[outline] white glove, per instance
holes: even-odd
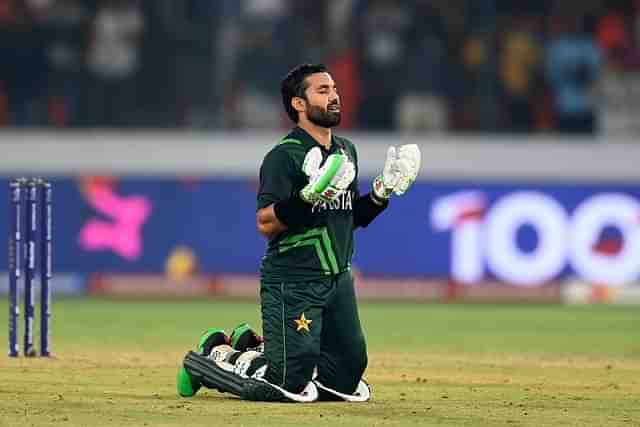
[[[396,166],[396,150],[394,146],[388,148],[385,164],[382,173],[375,178],[372,184],[373,189],[372,190],[376,197],[376,198],[381,199],[388,200],[391,196],[395,187],[397,186],[400,176]]]
[[[309,177],[309,182],[300,192],[301,198],[308,203],[314,203],[318,201],[331,201],[336,199],[347,190],[355,177],[355,167],[347,155],[341,154],[332,154],[328,156],[321,168],[322,158],[322,153],[319,147],[314,147],[309,151],[305,157],[302,168],[304,173]]]
[[[419,147],[416,144],[402,145],[397,151],[392,145],[388,150],[384,168],[382,174],[375,178],[372,185],[372,190],[376,198],[386,200],[390,198],[393,193],[400,195],[404,194],[416,179],[420,168],[421,158]]]
[[[421,166],[421,153],[418,145],[414,144],[402,145],[398,151],[396,166],[400,176],[394,191],[396,195],[401,195],[405,193],[416,180]]]

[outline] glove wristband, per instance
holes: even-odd
[[[389,188],[385,186],[383,176],[379,175],[373,180],[372,185],[372,193],[378,200],[383,201],[389,200],[393,192],[393,188]]]

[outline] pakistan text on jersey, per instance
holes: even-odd
[[[352,210],[352,200],[355,195],[353,191],[345,191],[341,196],[335,200],[328,202],[319,201],[314,204],[312,208],[312,212],[314,213],[326,210]]]

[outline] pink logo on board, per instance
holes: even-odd
[[[143,248],[141,232],[142,227],[150,215],[152,208],[148,199],[142,196],[121,196],[115,193],[112,185],[98,185],[88,187],[86,194],[89,204],[97,211],[108,217],[113,221],[106,221],[95,218],[89,219],[80,231],[79,242],[82,248],[89,251],[110,250],[121,257],[132,262],[141,256]]]

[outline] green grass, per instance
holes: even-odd
[[[229,330],[242,320],[259,326],[259,309],[255,303],[222,301],[152,302],[87,299],[55,300],[52,349],[56,357],[50,360],[0,357],[0,426],[204,426],[227,425],[262,426],[364,426],[435,425],[466,426],[640,426],[640,314],[638,308],[601,306],[571,307],[539,305],[445,305],[385,303],[361,303],[361,315],[369,345],[370,361],[367,376],[374,388],[374,399],[366,404],[319,403],[308,405],[252,403],[204,389],[191,399],[178,398],[175,392],[175,373],[185,350],[193,348],[201,331],[210,326],[221,326]],[[4,321],[0,341],[7,343],[7,329]],[[1,299],[0,312],[7,313],[6,299]]]

